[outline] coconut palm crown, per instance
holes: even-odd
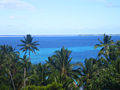
[[[23,51],[21,52],[25,52],[26,55],[27,53],[28,51],[29,53],[29,59],[30,57],[30,52],[33,51],[31,52],[35,53],[35,50],[39,50],[36,46],[40,45],[37,43],[39,41],[33,41],[33,37],[29,34],[28,35],[27,34],[25,38],[24,36],[24,40],[20,40],[23,44],[17,46],[21,46],[23,48],[19,49]]]
[[[102,42],[100,39],[98,39],[100,43],[101,44],[96,44],[95,47],[96,48],[100,47],[101,49],[99,53],[98,52],[98,56],[100,56],[105,55],[103,56],[108,57],[109,53],[110,44],[111,46],[113,44],[113,40],[111,40],[111,36],[109,36],[105,34],[104,33],[104,37]]]
[[[61,50],[59,50],[55,51],[55,55],[51,56],[53,57],[48,57],[48,61],[47,62],[50,66],[51,71],[56,72],[54,74],[58,72],[59,74],[57,74],[57,78],[58,76],[59,75],[60,75],[61,79],[58,79],[61,81],[58,81],[64,85],[63,83],[66,81],[64,80],[69,80],[70,77],[72,81],[71,80],[71,85],[70,86],[74,84],[74,86],[75,84],[77,88],[77,83],[74,82],[74,79],[76,82],[76,78],[80,78],[79,77],[78,73],[79,75],[79,70],[78,69],[74,69],[74,66],[78,64],[71,64],[71,62],[72,58],[70,57],[71,51],[69,51],[69,50],[64,48],[63,46]],[[63,82],[61,82],[62,80]]]

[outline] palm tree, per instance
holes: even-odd
[[[36,46],[40,45],[37,43],[39,41],[33,41],[33,39],[29,33],[28,36],[27,34],[25,38],[24,36],[24,40],[20,40],[23,44],[17,46],[21,46],[23,47],[19,50],[22,50],[23,53],[24,51],[26,56],[27,52],[29,53],[29,60],[30,58],[30,52],[33,51],[31,52],[35,53],[35,50],[39,50]]]
[[[114,44],[113,43],[113,40],[111,40],[111,36],[105,35],[104,33],[104,37],[102,42],[100,39],[98,39],[100,43],[101,44],[97,44],[96,43],[95,48],[99,48],[97,47],[101,48],[100,52],[98,54],[99,57],[103,55],[104,55],[107,59],[109,55],[109,51],[110,45]]]
[[[48,58],[47,64],[49,64],[50,68],[50,69],[52,72],[56,72],[55,73],[53,74],[56,75],[56,77],[55,78],[54,76],[55,82],[57,78],[60,74],[60,83],[64,84],[62,83],[69,78],[71,78],[73,80],[72,83],[77,84],[73,81],[75,80],[79,77],[78,74],[79,73],[77,69],[74,69],[75,64],[71,64],[72,57],[71,59],[70,57],[71,51],[68,50],[63,47],[60,51],[55,51],[55,55],[53,55],[53,56]],[[56,74],[58,75],[54,74],[56,73],[58,73]]]
[[[15,49],[12,48],[12,46],[5,45],[1,45],[0,47],[1,53],[3,56],[2,61],[4,58],[5,62],[4,65],[6,65],[6,70],[9,74],[12,82],[13,88],[15,90],[16,90],[15,84],[13,78],[12,71],[11,73],[12,68],[11,70],[12,65],[12,61],[14,57],[15,53]]]
[[[47,64],[40,64],[42,63],[38,64],[36,68],[38,70],[36,70],[39,77],[40,82],[41,81],[40,85],[47,85],[46,80],[47,82],[47,77],[49,73],[48,71]]]
[[[94,72],[93,73],[91,81],[89,86],[93,86],[91,90],[115,90],[113,89],[119,90],[120,84],[119,85],[120,81],[120,58],[115,59],[117,60],[109,60],[111,61],[104,60],[108,62],[107,68],[106,66],[99,66],[99,68]]]
[[[97,64],[97,60],[93,58],[89,58],[91,59],[86,59],[84,62],[84,66],[81,62],[79,67],[80,73],[80,77],[79,86],[82,86],[87,89],[87,88],[90,90],[91,90],[89,86],[89,88],[88,87],[91,83],[91,81],[93,77],[93,73],[96,71],[97,71],[98,65]]]
[[[28,77],[30,85],[31,84],[43,86],[44,84],[44,86],[48,84],[48,78],[49,74],[47,66],[47,64],[42,64],[40,63],[36,65],[32,65],[31,72],[29,73],[31,73],[30,77]]]
[[[26,86],[27,76],[26,78],[27,74],[27,71],[29,68],[31,64],[30,59],[29,61],[29,57],[28,59],[26,55],[24,55],[23,58],[20,59],[23,61],[21,61],[24,68],[24,89]]]
[[[13,46],[5,45],[1,45],[0,48],[2,54],[8,54],[14,52],[15,50],[15,49],[11,47]]]
[[[21,46],[23,47],[19,50],[23,50],[21,51],[26,53],[25,54],[23,58],[23,60],[25,65],[24,66],[24,88],[26,85],[26,70],[27,66],[26,68],[26,62],[24,62],[29,60],[24,60],[27,59],[26,55],[28,51],[29,55],[29,59],[30,61],[30,52],[33,51],[31,52],[35,53],[35,50],[39,50],[36,46],[40,45],[37,43],[39,41],[33,41],[33,39],[30,34],[27,35],[25,35],[27,36],[23,38],[26,40],[21,40],[21,41],[23,44],[17,46]]]

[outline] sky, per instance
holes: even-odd
[[[101,34],[105,33],[110,34],[120,34],[120,0],[0,0],[0,35],[23,35],[27,34],[38,35],[69,35],[88,34]]]

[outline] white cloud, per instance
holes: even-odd
[[[107,4],[107,7],[119,8],[120,8],[120,4],[115,4],[111,2]]]
[[[14,19],[16,17],[14,16],[10,16],[10,19]]]
[[[0,7],[5,8],[21,8],[26,9],[24,8],[29,9],[33,9],[34,7],[30,4],[22,0],[0,0]]]
[[[111,8],[109,7],[113,8],[111,7],[116,8],[120,8],[120,4],[116,4],[111,0],[88,0],[91,1],[95,1],[100,2],[104,4],[106,5],[104,6]]]

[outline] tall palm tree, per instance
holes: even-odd
[[[33,41],[33,37],[29,34],[28,35],[27,34],[25,38],[24,36],[24,40],[20,40],[23,44],[17,46],[19,46],[23,47],[19,50],[22,50],[23,53],[24,51],[26,56],[27,52],[29,53],[29,60],[30,58],[30,53],[32,50],[32,53],[35,53],[35,50],[39,50],[36,46],[40,45],[37,43],[39,41]]]
[[[49,64],[51,71],[57,73],[58,71],[58,75],[57,76],[61,75],[59,76],[61,77],[60,84],[64,79],[64,81],[68,79],[69,78],[71,78],[73,81],[72,83],[76,84],[74,81],[75,80],[79,77],[78,74],[79,73],[76,68],[75,70],[74,67],[76,65],[72,64],[71,63],[72,58],[70,58],[71,51],[68,50],[63,47],[60,51],[58,50],[59,51],[55,51],[55,55],[54,55],[51,57],[49,57],[47,63]],[[56,77],[55,78],[56,80]]]
[[[99,57],[103,55],[107,58],[108,58],[110,45],[111,45],[113,44],[113,40],[111,40],[111,36],[105,35],[104,33],[104,37],[102,42],[100,39],[98,39],[100,43],[101,44],[97,44],[96,43],[95,48],[99,48],[97,47],[101,48],[100,52],[98,54]]]
[[[28,51],[29,56],[29,61],[30,59],[30,52],[33,51],[31,52],[35,53],[35,50],[39,50],[36,46],[40,45],[37,43],[39,41],[33,41],[33,39],[31,35],[29,34],[27,35],[25,35],[27,36],[23,38],[25,39],[20,41],[24,44],[19,45],[17,46],[21,46],[23,47],[19,50],[23,50],[21,51],[26,53],[25,54],[23,58],[24,60],[23,60],[25,64],[24,67],[24,88],[26,85],[26,70],[27,68],[25,60],[26,62],[25,58],[26,60],[27,58],[26,55]],[[28,60],[27,60],[27,61],[28,61]]]

